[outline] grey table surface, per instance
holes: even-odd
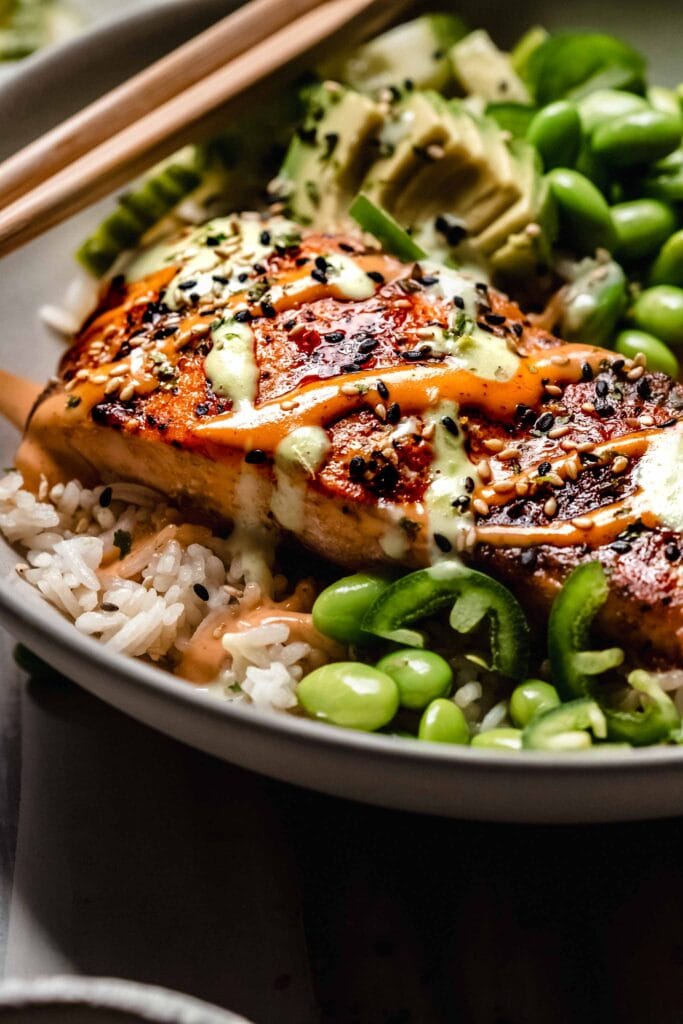
[[[680,1024],[683,986],[683,821],[582,828],[488,825],[424,818],[352,804],[275,783],[213,760],[136,724],[69,683],[40,672],[31,679],[13,663],[13,640],[0,629],[0,958],[6,974],[30,977],[59,972],[115,976],[166,985],[241,1012],[259,1024],[451,1024],[530,1024],[620,1021]],[[85,0],[106,12],[112,8],[99,0]],[[131,8],[146,0],[126,0]]]

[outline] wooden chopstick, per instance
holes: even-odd
[[[0,164],[0,208],[6,206],[84,154],[263,40],[265,34],[275,32],[296,18],[322,4],[326,0],[253,0],[101,97]]]
[[[341,37],[347,40],[375,31],[393,19],[410,0],[326,0],[209,75],[204,77],[77,159],[0,211],[0,256],[7,254],[123,184],[191,140],[217,129],[216,112],[272,74],[298,62],[312,50]]]

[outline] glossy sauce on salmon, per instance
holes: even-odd
[[[406,264],[366,247],[362,239],[304,233],[285,220],[232,217],[205,226],[138,258],[125,277],[116,279],[62,361],[59,383],[48,390],[32,415],[18,464],[29,481],[46,465],[34,453],[50,453],[49,474],[116,476],[151,484],[177,500],[188,500],[256,535],[285,529],[338,564],[357,566],[387,562],[415,567],[456,552],[500,576],[542,614],[573,564],[597,556],[612,571],[613,593],[602,617],[608,635],[628,629],[636,643],[677,662],[683,661],[683,623],[680,578],[683,495],[673,479],[666,496],[657,491],[657,465],[681,457],[682,386],[599,347],[566,344],[530,324],[517,307],[474,276],[431,264]]]

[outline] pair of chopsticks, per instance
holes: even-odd
[[[253,0],[104,96],[0,164],[0,256],[8,253],[125,183],[213,126],[221,109],[274,73],[282,70],[331,40],[346,43],[380,29],[400,12],[404,0]]]

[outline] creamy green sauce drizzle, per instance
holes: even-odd
[[[463,300],[464,309],[454,308],[447,329],[437,325],[430,325],[420,330],[420,340],[429,345],[434,353],[450,356],[459,368],[466,369],[483,378],[501,381],[510,380],[518,370],[521,360],[508,346],[506,339],[487,332],[477,325],[478,307],[482,299],[476,288],[476,279],[455,270],[425,261],[420,264],[425,273],[438,279],[435,284],[429,286],[429,293],[451,301],[455,295]]]
[[[642,490],[636,500],[639,506],[648,511],[657,515],[662,525],[677,532],[683,531],[683,425],[679,424],[674,427],[661,432],[650,441],[647,451],[637,464],[634,475],[635,480]]]
[[[275,469],[276,485],[271,498],[271,509],[278,522],[286,529],[297,532],[302,530],[304,523],[304,513],[307,479],[314,477],[326,458],[330,448],[330,440],[322,427],[310,426],[296,429],[280,443],[275,454]]]
[[[215,393],[230,398],[235,409],[253,404],[256,398],[259,374],[255,358],[254,346],[255,340],[253,332],[247,324],[240,323],[231,318],[217,321],[212,331],[213,346],[205,361],[204,367],[206,375]]]
[[[442,534],[456,549],[458,534],[467,533],[474,524],[474,517],[470,511],[462,512],[453,507],[452,501],[467,493],[466,478],[471,478],[476,486],[479,482],[478,475],[465,450],[465,438],[461,428],[456,438],[441,422],[447,417],[457,424],[458,408],[455,403],[442,402],[425,414],[424,422],[434,424],[435,429],[432,443],[434,456],[430,469],[430,483],[424,495],[424,503],[428,518],[432,561],[442,560],[446,557],[453,558],[452,554],[445,555],[433,540],[434,534]]]

